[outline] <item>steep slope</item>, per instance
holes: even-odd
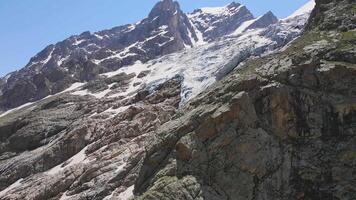
[[[233,31],[241,25],[245,21],[253,19],[253,16],[249,10],[244,6],[238,3],[234,2],[224,7],[209,7],[198,9],[188,15],[194,25],[199,33],[202,34],[204,41],[210,41],[222,36],[227,35]]]
[[[165,0],[158,3],[152,10],[147,18],[135,24],[122,26],[92,34],[87,32],[80,35],[71,37],[54,45],[49,46],[30,60],[26,67],[19,71],[11,74],[6,80],[6,84],[0,88],[3,94],[0,98],[0,108],[5,109],[16,107],[30,101],[34,101],[42,98],[48,95],[57,93],[69,87],[72,83],[77,82],[89,81],[97,78],[98,74],[118,69],[123,66],[132,64],[137,61],[145,62],[153,58],[181,50],[187,46],[192,46],[193,43],[198,40],[187,17],[180,9],[178,3],[171,0]]]
[[[0,108],[5,110],[44,98],[62,91],[77,82],[86,82],[100,79],[101,74],[139,63],[155,63],[154,59],[170,53],[175,52],[191,47],[197,47],[199,53],[200,46],[209,39],[203,37],[201,32],[196,27],[196,20],[206,14],[197,14],[186,16],[179,8],[179,4],[170,0],[164,0],[155,6],[147,18],[133,25],[128,25],[92,34],[88,32],[84,33],[79,36],[74,36],[55,45],[51,45],[34,57],[25,68],[17,72],[12,73],[0,80],[1,93],[0,98]],[[298,26],[279,23],[275,16],[270,12],[259,18],[248,21],[250,15],[246,8],[239,4],[233,3],[225,7],[214,9],[225,11],[221,13],[212,13],[208,15],[218,21],[210,21],[204,24],[214,28],[222,34],[213,38],[214,40],[204,47],[205,51],[212,52],[216,49],[228,44],[226,52],[239,51],[244,55],[237,59],[236,64],[252,55],[256,56],[284,45],[297,36],[303,27],[307,17],[300,20],[296,18],[291,18],[292,22],[300,21]],[[247,41],[243,41],[242,37],[236,39],[237,43],[244,42],[241,49],[234,50],[230,44],[232,39],[226,39],[231,32],[224,30],[227,23],[230,28],[237,27],[233,35],[238,36],[246,30],[266,29],[271,31],[264,33],[259,33],[263,30],[256,31],[253,37],[251,33],[246,34]],[[219,71],[218,67],[227,65],[214,57],[209,58],[214,63],[213,70]],[[221,78],[229,69],[218,73],[217,77]],[[217,74],[211,73],[208,77],[204,78],[211,78]],[[269,26],[274,24],[275,29],[271,30]],[[231,55],[222,61],[231,60]],[[227,15],[230,23],[225,22]],[[167,73],[172,78],[175,74]],[[191,66],[193,62],[185,64]],[[203,89],[199,88],[195,94]],[[251,21],[248,26],[244,25]],[[204,69],[205,66],[198,66]],[[213,83],[209,79],[209,84]],[[250,52],[246,53],[247,48]],[[229,10],[228,14],[224,13]]]
[[[118,69],[95,73],[95,78],[86,82],[76,82],[64,91],[8,111],[0,115],[0,199],[112,199],[125,198],[133,195],[134,184],[139,175],[141,160],[154,132],[161,130],[161,125],[181,115],[180,110],[177,114],[179,106],[184,106],[189,99],[195,96],[217,80],[221,79],[239,64],[245,62],[248,58],[262,56],[278,50],[300,34],[309,13],[309,11],[303,13],[303,23],[299,15],[287,22],[282,20],[262,28],[247,29],[236,35],[227,35],[205,44],[183,49],[177,52],[144,62],[138,61]],[[156,5],[150,15],[152,19],[160,16],[171,15],[178,5],[166,0]],[[180,26],[173,26],[176,34],[183,38],[182,33],[178,34]],[[181,17],[181,25],[187,20]],[[167,25],[171,22],[161,22]],[[195,37],[189,34],[190,38]]]
[[[195,98],[179,111],[174,120],[163,125],[148,144],[138,178],[135,185],[135,192],[139,199],[283,199],[293,200],[302,199],[314,200],[325,199],[330,200],[335,199],[346,200],[356,197],[354,170],[356,166],[356,136],[356,98],[355,93],[356,57],[356,32],[353,21],[355,14],[355,1],[343,0],[319,0],[309,22],[307,31],[282,51],[259,59],[251,60]]]

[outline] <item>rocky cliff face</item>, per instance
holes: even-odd
[[[352,199],[356,193],[353,189],[355,161],[354,151],[355,113],[355,32],[352,28],[342,31],[338,28],[322,30],[312,17],[309,21],[307,30],[296,40],[309,16],[309,10],[297,13],[288,18],[276,21],[270,12],[261,17],[247,19],[235,29],[212,41],[200,35],[191,15],[180,14],[178,4],[171,1],[162,1],[154,7],[148,18],[136,24],[131,33],[124,39],[119,39],[123,33],[123,27],[87,35],[88,38],[102,36],[105,41],[109,36],[124,41],[136,34],[135,29],[157,30],[151,27],[168,27],[163,33],[171,34],[184,49],[143,62],[139,61],[110,70],[103,60],[98,66],[106,69],[102,71],[69,61],[62,66],[76,66],[77,70],[87,70],[81,74],[87,82],[76,79],[66,90],[0,114],[0,199],[54,199],[106,199],[340,199]],[[321,16],[353,7],[355,3],[346,1],[341,6],[333,1],[319,1],[316,7],[323,7],[323,13],[312,12]],[[133,51],[152,37],[161,33],[153,31],[128,49]],[[347,26],[354,12],[340,20]],[[88,57],[88,62],[99,62],[98,59],[89,58],[91,54],[82,54]],[[86,39],[84,49],[94,45]],[[119,48],[119,42],[108,45],[112,48]],[[49,82],[41,80],[39,75],[38,83],[44,85]],[[1,79],[6,86],[13,75],[8,79]],[[122,59],[105,56],[101,59]],[[161,44],[160,39],[153,44]]]
[[[200,45],[207,41],[213,41],[229,34],[247,20],[254,19],[246,7],[236,3],[220,8],[205,8],[187,16],[180,8],[178,3],[171,0],[165,0],[158,3],[146,18],[136,24],[126,25],[94,33],[85,32],[80,35],[71,37],[61,42],[49,46],[32,58],[25,68],[11,74],[0,81],[0,110],[4,111],[27,103],[36,101],[49,95],[53,95],[66,89],[76,82],[86,82],[97,79],[100,74],[116,70],[123,67],[132,65],[138,61],[144,63],[158,57],[185,49]],[[276,21],[275,16],[271,16],[253,28],[265,28]]]
[[[198,9],[189,15],[194,25],[204,38],[204,40],[214,40],[215,38],[220,37],[232,32],[238,28],[243,22],[250,20],[254,18],[250,11],[244,6],[238,3],[234,2],[225,7],[209,8],[204,8]]]
[[[356,112],[355,79],[356,71],[355,52],[356,32],[352,29],[343,27],[353,27],[355,12],[349,10],[356,6],[355,1],[334,1],[320,0],[309,21],[308,30],[281,52],[247,62],[244,66],[234,71],[224,79],[200,95],[179,111],[182,115],[177,115],[175,120],[163,125],[155,136],[155,142],[151,142],[143,160],[139,176],[135,184],[135,193],[139,195],[138,199],[306,199],[310,200],[329,199],[352,199],[356,196],[354,171],[356,160],[355,154]],[[335,13],[344,13],[332,19]]]
[[[180,9],[179,4],[170,0],[164,0],[156,5],[147,18],[135,24],[117,27],[110,30],[101,31],[93,34],[86,32],[78,36],[74,36],[67,39],[54,45],[50,45],[41,52],[31,59],[27,66],[23,69],[12,74],[0,88],[3,94],[0,99],[0,107],[5,110],[9,108],[16,107],[25,103],[38,100],[49,95],[57,93],[67,88],[74,82],[81,82],[93,80],[97,78],[99,74],[118,69],[123,66],[131,65],[138,61],[145,62],[156,57],[181,50],[188,46],[192,46],[198,39],[187,17]]]

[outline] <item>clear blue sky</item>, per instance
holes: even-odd
[[[158,0],[0,0],[0,76],[21,68],[25,66],[31,57],[48,45],[62,40],[71,35],[78,34],[88,30],[92,32],[138,21],[148,15],[149,11]],[[270,10],[274,12],[278,17],[282,18],[287,16],[300,7],[309,0],[235,0],[247,6],[256,17]],[[199,7],[216,6],[222,6],[234,1],[232,0],[178,0],[182,8],[186,12],[190,12]]]

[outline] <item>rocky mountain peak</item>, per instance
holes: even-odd
[[[226,7],[230,8],[234,8],[233,7],[237,8],[241,6],[241,4],[233,1],[234,2],[232,2]]]
[[[226,35],[232,32],[238,28],[243,22],[254,19],[252,14],[245,6],[235,2],[233,2],[228,5],[223,7],[208,7],[197,9],[192,13],[189,14],[189,18],[195,26],[202,34],[205,40],[210,41],[222,36]]]
[[[258,18],[251,17],[242,5],[203,9],[195,16],[175,13],[174,1],[163,1],[158,6],[161,10],[137,23],[98,32],[74,36],[49,47],[30,63],[30,69],[41,69],[34,75],[25,70],[20,73],[11,74],[8,80],[15,83],[12,90],[8,82],[0,100],[7,108],[20,104],[19,100],[35,101],[0,114],[0,200],[71,199],[75,200],[86,199],[190,200],[197,199],[283,199],[298,200],[305,199],[331,199],[346,200],[355,196],[353,172],[356,167],[355,147],[356,101],[356,81],[354,37],[348,33],[344,41],[339,40],[339,32],[317,34],[305,32],[300,36],[309,13],[304,12],[266,27],[243,32],[251,24],[260,22],[271,23],[275,21],[272,12]],[[195,48],[184,48],[186,36],[192,38],[191,22],[195,32],[201,32],[197,27],[199,20],[204,20],[213,30],[204,30],[205,38],[217,39]],[[237,26],[241,22],[239,35],[229,34],[229,26]],[[218,33],[227,36],[220,39],[214,36]],[[8,81],[0,78],[0,86]]]
[[[149,18],[153,18],[163,16],[168,16],[166,15],[172,16],[179,13],[179,14],[183,13],[180,8],[180,6],[178,2],[171,0],[164,0],[159,2],[154,6],[149,15]]]
[[[266,27],[272,24],[274,24],[278,22],[279,21],[277,17],[270,11],[268,12],[262,16],[256,19],[247,29],[266,28],[264,27]]]
[[[147,19],[151,25],[149,26],[154,28],[162,29],[162,27],[166,27],[171,34],[178,42],[177,47],[182,48],[185,46],[192,46],[198,39],[194,30],[188,18],[185,13],[181,10],[178,2],[171,0],[164,0],[157,3],[151,11]]]

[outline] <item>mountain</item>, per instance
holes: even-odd
[[[254,18],[250,11],[244,6],[238,3],[234,2],[224,7],[209,7],[198,9],[188,15],[191,20],[193,24],[196,28],[198,33],[202,35],[204,41],[209,41],[213,40],[218,37],[226,35],[230,33],[239,27],[244,21],[250,20]]]
[[[241,4],[234,3],[218,8],[202,8],[188,14],[183,13],[176,2],[165,0],[155,5],[148,17],[137,23],[94,33],[84,33],[50,46],[33,58],[25,68],[2,79],[3,87],[1,101],[11,103],[0,116],[0,199],[196,199],[351,199],[356,193],[353,188],[355,113],[355,35],[352,9],[356,5],[351,1],[322,0],[310,2],[286,19],[278,19],[270,12],[256,18],[250,15]],[[198,27],[205,19],[211,30]],[[29,99],[20,102],[21,96],[25,96]],[[61,46],[66,50],[56,53]],[[57,76],[58,71],[63,72],[64,76]],[[10,102],[6,94],[14,97]],[[108,53],[96,58],[103,51]],[[56,63],[61,58],[67,58],[62,62]]]
[[[85,32],[77,36],[73,36],[61,42],[49,46],[32,58],[24,68],[0,80],[0,109],[7,110],[60,92],[70,87],[75,82],[86,82],[98,79],[100,74],[116,70],[122,67],[132,65],[138,61],[144,63],[158,57],[202,44],[208,41],[213,41],[229,34],[247,20],[253,19],[252,14],[242,5],[235,3],[219,8],[204,8],[187,15],[182,12],[178,3],[171,0],[165,0],[160,2],[153,8],[148,17],[137,23],[94,33]],[[270,12],[267,18],[255,28],[264,28],[278,21]]]
[[[69,87],[71,83],[78,82],[89,81],[97,78],[98,74],[114,70],[126,65],[132,64],[138,60],[144,62],[160,55],[168,54],[182,49],[187,45],[191,46],[194,39],[197,40],[192,28],[187,17],[180,9],[178,4],[170,0],[164,0],[156,5],[147,18],[135,24],[122,26],[92,34],[88,32],[83,33],[78,36],[74,36],[67,39],[54,45],[50,45],[30,60],[24,69],[14,73],[7,79],[6,83],[1,89],[3,94],[0,104],[2,108],[7,108],[16,107],[24,103],[37,100],[52,94],[58,93]]]
[[[250,60],[233,71],[222,80],[200,94],[181,109],[175,119],[163,125],[152,138],[145,149],[145,153],[134,188],[138,199],[289,199],[293,200],[302,199],[314,200],[325,199],[331,200],[336,199],[344,200],[353,199],[356,195],[354,187],[356,160],[355,154],[356,134],[356,79],[356,45],[355,14],[356,2],[347,0],[318,0],[304,31],[301,36],[279,51],[260,58]],[[288,18],[283,23],[296,24]]]

